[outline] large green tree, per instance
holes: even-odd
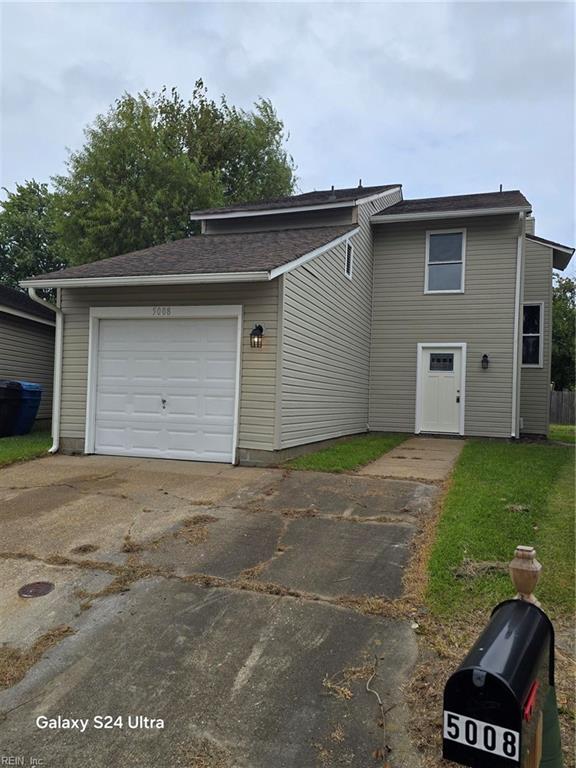
[[[576,359],[575,355],[576,329],[576,282],[570,278],[555,275],[553,289],[553,321],[552,344],[552,366],[551,377],[555,390],[573,390],[575,386],[575,373]]]
[[[230,107],[224,98],[218,103],[209,98],[202,81],[197,81],[190,101],[183,100],[175,89],[158,93],[144,92],[133,96],[125,93],[106,114],[99,116],[85,132],[86,141],[81,150],[70,154],[66,174],[54,178],[59,210],[58,225],[69,259],[76,263],[91,261],[191,235],[196,229],[188,214],[195,209],[290,194],[295,184],[294,163],[286,151],[283,124],[269,101],[261,98],[250,112]]]
[[[31,180],[21,184],[17,184],[14,193],[4,189],[7,195],[6,199],[0,202],[0,284],[17,287],[19,281],[36,274],[56,270],[67,265],[56,229],[55,218],[55,195],[48,190],[48,185]]]

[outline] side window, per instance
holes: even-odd
[[[352,279],[353,265],[354,254],[353,245],[348,240],[345,244],[345,275],[350,279]]]
[[[441,292],[464,292],[464,284],[465,230],[451,231],[426,232],[426,260],[425,293]]]
[[[523,325],[522,348],[522,366],[542,367],[543,363],[542,328],[542,303],[536,304],[523,304]]]

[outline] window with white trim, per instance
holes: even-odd
[[[543,347],[542,330],[542,303],[525,303],[523,307],[522,365],[526,367],[542,367]]]
[[[463,292],[464,284],[465,230],[451,230],[447,231],[431,231],[426,234],[426,264],[425,293],[442,292]]]
[[[352,243],[350,241],[346,241],[345,246],[345,275],[350,279],[352,279],[353,264],[354,252]]]

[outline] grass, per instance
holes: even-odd
[[[286,462],[285,467],[296,470],[308,470],[337,473],[353,471],[373,461],[407,439],[408,435],[402,434],[389,433],[385,434],[370,434],[346,439],[331,446]]]
[[[45,454],[51,446],[51,437],[49,432],[37,431],[39,432],[32,432],[26,435],[0,438],[0,467],[16,462],[35,458]]]
[[[407,689],[408,704],[416,726],[410,725],[412,739],[422,755],[422,765],[426,768],[442,768],[441,722],[442,694],[447,678],[458,666],[488,621],[492,607],[515,595],[507,570],[517,544],[534,545],[543,568],[541,579],[535,591],[544,609],[554,621],[556,632],[556,684],[565,768],[576,768],[574,757],[574,664],[572,653],[575,590],[574,577],[575,536],[574,531],[574,451],[573,447],[544,443],[510,443],[477,440],[466,444],[449,483],[435,531],[433,520],[430,527],[430,546],[424,548],[422,563],[422,591],[424,602],[417,611],[420,658]]]
[[[549,431],[549,439],[552,440],[575,444],[576,442],[576,428],[574,425],[560,424],[551,424]]]
[[[573,575],[574,553],[574,452],[572,448],[546,444],[514,444],[486,441],[472,441],[465,446],[453,476],[451,485],[444,503],[429,564],[428,606],[437,616],[453,616],[488,608],[511,596],[511,584],[506,568],[517,544],[534,545],[543,567],[543,573],[536,594],[548,612],[565,615],[573,611],[575,595]]]

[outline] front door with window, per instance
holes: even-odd
[[[458,347],[423,347],[421,351],[419,393],[420,402],[419,406],[420,423],[417,427],[417,431],[436,433],[452,433],[457,434],[461,432],[462,396],[461,388],[462,372],[462,349]]]

